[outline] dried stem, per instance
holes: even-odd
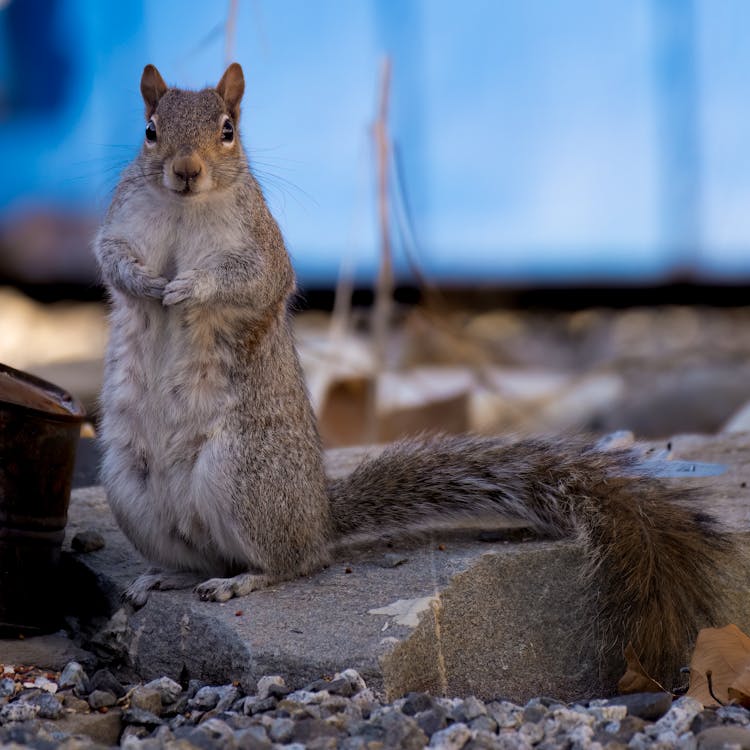
[[[225,65],[227,66],[234,61],[234,53],[236,36],[238,5],[238,0],[229,0],[229,4],[226,23],[225,24],[225,51],[224,49]]]
[[[388,173],[389,161],[388,114],[390,99],[391,71],[391,61],[389,57],[385,57],[382,63],[380,85],[380,96],[378,116],[373,126],[373,132],[377,156],[378,180],[378,208],[380,227],[380,266],[376,284],[372,323],[375,367],[375,378],[370,390],[368,414],[370,440],[376,439],[376,376],[385,369],[388,335],[392,312],[394,286],[392,252],[389,219]]]

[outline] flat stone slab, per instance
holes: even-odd
[[[513,541],[524,533],[508,528],[492,541],[476,541],[477,534],[432,534],[417,542],[395,544],[383,541],[359,550],[349,550],[318,575],[281,584],[222,604],[200,601],[190,590],[153,592],[145,607],[137,611],[120,603],[123,589],[147,567],[118,529],[99,486],[73,491],[66,545],[78,530],[95,529],[106,538],[103,550],[73,556],[91,575],[113,611],[120,609],[115,619],[132,666],[145,680],[163,675],[224,683],[233,678],[250,684],[263,674],[281,673],[294,688],[347,667],[358,669],[371,686],[392,698],[411,690],[428,690],[436,694],[506,697],[520,701],[536,695],[551,695],[568,700],[611,690],[598,675],[593,644],[570,640],[592,614],[584,609],[577,574],[582,562],[580,549],[573,542]],[[705,489],[704,507],[724,520],[746,547],[750,521],[750,434],[714,437],[680,436],[670,442],[674,458],[725,464],[728,471],[718,476],[676,481]],[[727,619],[750,631],[750,597],[746,589],[727,591]],[[350,471],[362,450],[329,455],[332,473]],[[668,449],[665,444],[653,445],[652,453]]]

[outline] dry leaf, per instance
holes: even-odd
[[[750,708],[750,670],[746,669],[741,677],[742,685],[741,689],[734,686],[728,688],[728,695],[732,701],[746,708]]]
[[[664,687],[646,673],[632,644],[629,642],[625,649],[624,655],[626,659],[627,668],[625,673],[618,682],[618,693],[623,694],[645,692],[667,692]]]
[[[732,700],[747,701],[750,694],[750,638],[746,635],[733,623],[723,628],[705,628],[699,632],[690,666],[690,687],[687,694],[708,706],[717,706],[717,699],[723,703],[728,703]],[[707,676],[711,672],[711,681],[714,698],[709,690]]]

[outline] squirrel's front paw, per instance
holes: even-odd
[[[163,306],[172,306],[183,302],[195,296],[196,277],[194,272],[188,272],[177,276],[166,284],[162,301]]]
[[[156,299],[162,299],[168,282],[166,278],[155,276],[144,276],[141,285],[141,289],[143,296],[144,296]]]
[[[271,582],[270,577],[260,574],[245,573],[229,578],[214,578],[207,580],[195,587],[195,591],[201,600],[224,602],[232,598],[246,595],[254,591],[267,587]]]

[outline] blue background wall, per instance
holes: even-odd
[[[235,32],[227,37],[225,25],[230,4],[176,1],[105,3],[94,0],[12,0],[0,9],[0,157],[6,173],[0,184],[0,220],[10,221],[19,211],[49,206],[99,214],[105,209],[118,172],[139,147],[144,121],[138,87],[142,65],[154,62],[168,82],[194,87],[217,83],[228,51],[245,67],[247,87],[242,126],[244,142],[286,236],[303,283],[332,283],[344,257],[354,264],[361,281],[371,277],[378,256],[371,125],[376,109],[380,61],[386,51],[393,57],[392,132],[396,141],[421,264],[429,276],[447,280],[483,280],[507,283],[662,281],[679,272],[707,280],[750,278],[750,4],[742,0],[315,0],[238,0]]]

